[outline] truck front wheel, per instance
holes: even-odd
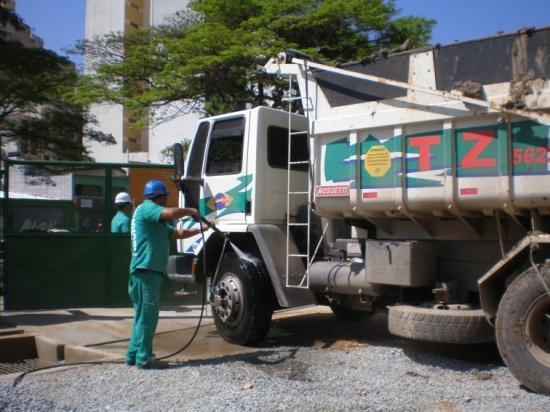
[[[499,305],[496,322],[496,338],[499,351],[505,363],[517,379],[528,388],[539,393],[550,394],[550,298],[534,268],[530,268],[513,281],[506,290]],[[550,285],[550,264],[546,264],[539,269],[547,285]]]
[[[212,311],[215,325],[222,338],[229,342],[241,345],[249,345],[254,344],[263,339],[269,331],[273,309],[272,299],[267,292],[268,288],[261,282],[265,282],[255,264],[241,260],[235,255],[231,253],[224,256],[217,281],[213,286],[213,294]]]

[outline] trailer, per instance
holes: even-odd
[[[179,255],[171,257],[168,277],[179,282],[199,282],[209,278],[215,326],[224,339],[239,344],[253,344],[266,337],[274,309],[313,304],[329,305],[336,316],[352,321],[364,319],[379,310],[388,311],[388,329],[395,335],[424,341],[458,344],[496,342],[505,363],[522,384],[535,391],[550,394],[550,88],[550,28],[540,28],[476,40],[373,57],[334,68],[291,50],[271,59],[264,68],[269,73],[289,79],[288,101],[301,102],[302,113],[288,112],[261,107],[200,120],[181,179],[186,189],[180,200],[214,221],[229,241],[211,231],[179,242]],[[197,223],[183,219],[181,227],[191,227]]]

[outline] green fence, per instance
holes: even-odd
[[[169,180],[174,170],[170,166],[145,164],[112,164],[60,162],[7,161],[4,164],[3,182],[4,194],[2,201],[4,306],[6,310],[20,309],[121,306],[130,306],[127,290],[128,270],[130,259],[130,239],[128,234],[110,234],[110,222],[116,211],[113,201],[117,193],[124,191],[129,192],[137,206],[142,200],[143,183],[152,178],[160,178],[171,184]],[[181,298],[173,294],[183,286],[166,280],[162,292],[162,305],[181,305],[197,303],[200,296]],[[176,189],[169,201],[173,207],[177,201]],[[174,240],[171,253],[177,253]]]

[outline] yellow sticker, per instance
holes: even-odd
[[[382,177],[388,172],[391,167],[391,154],[387,148],[382,145],[374,145],[367,151],[364,157],[365,163],[365,170],[373,177]]]

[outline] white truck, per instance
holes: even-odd
[[[210,279],[214,322],[223,339],[240,344],[253,344],[267,335],[273,310],[310,304],[330,305],[336,316],[351,320],[363,319],[377,310],[388,310],[388,327],[392,334],[408,338],[443,343],[478,343],[496,341],[504,362],[522,383],[533,390],[550,394],[550,89],[550,28],[540,28],[460,43],[401,52],[333,68],[290,51],[270,60],[264,70],[289,79],[289,108],[301,103],[303,114],[260,107],[200,120],[185,166],[183,204],[196,207],[239,248],[235,249],[212,230],[179,243],[180,255],[171,257],[168,276],[176,281],[199,282]],[[191,228],[195,223],[186,219],[179,224]],[[300,94],[291,92],[296,84]]]

